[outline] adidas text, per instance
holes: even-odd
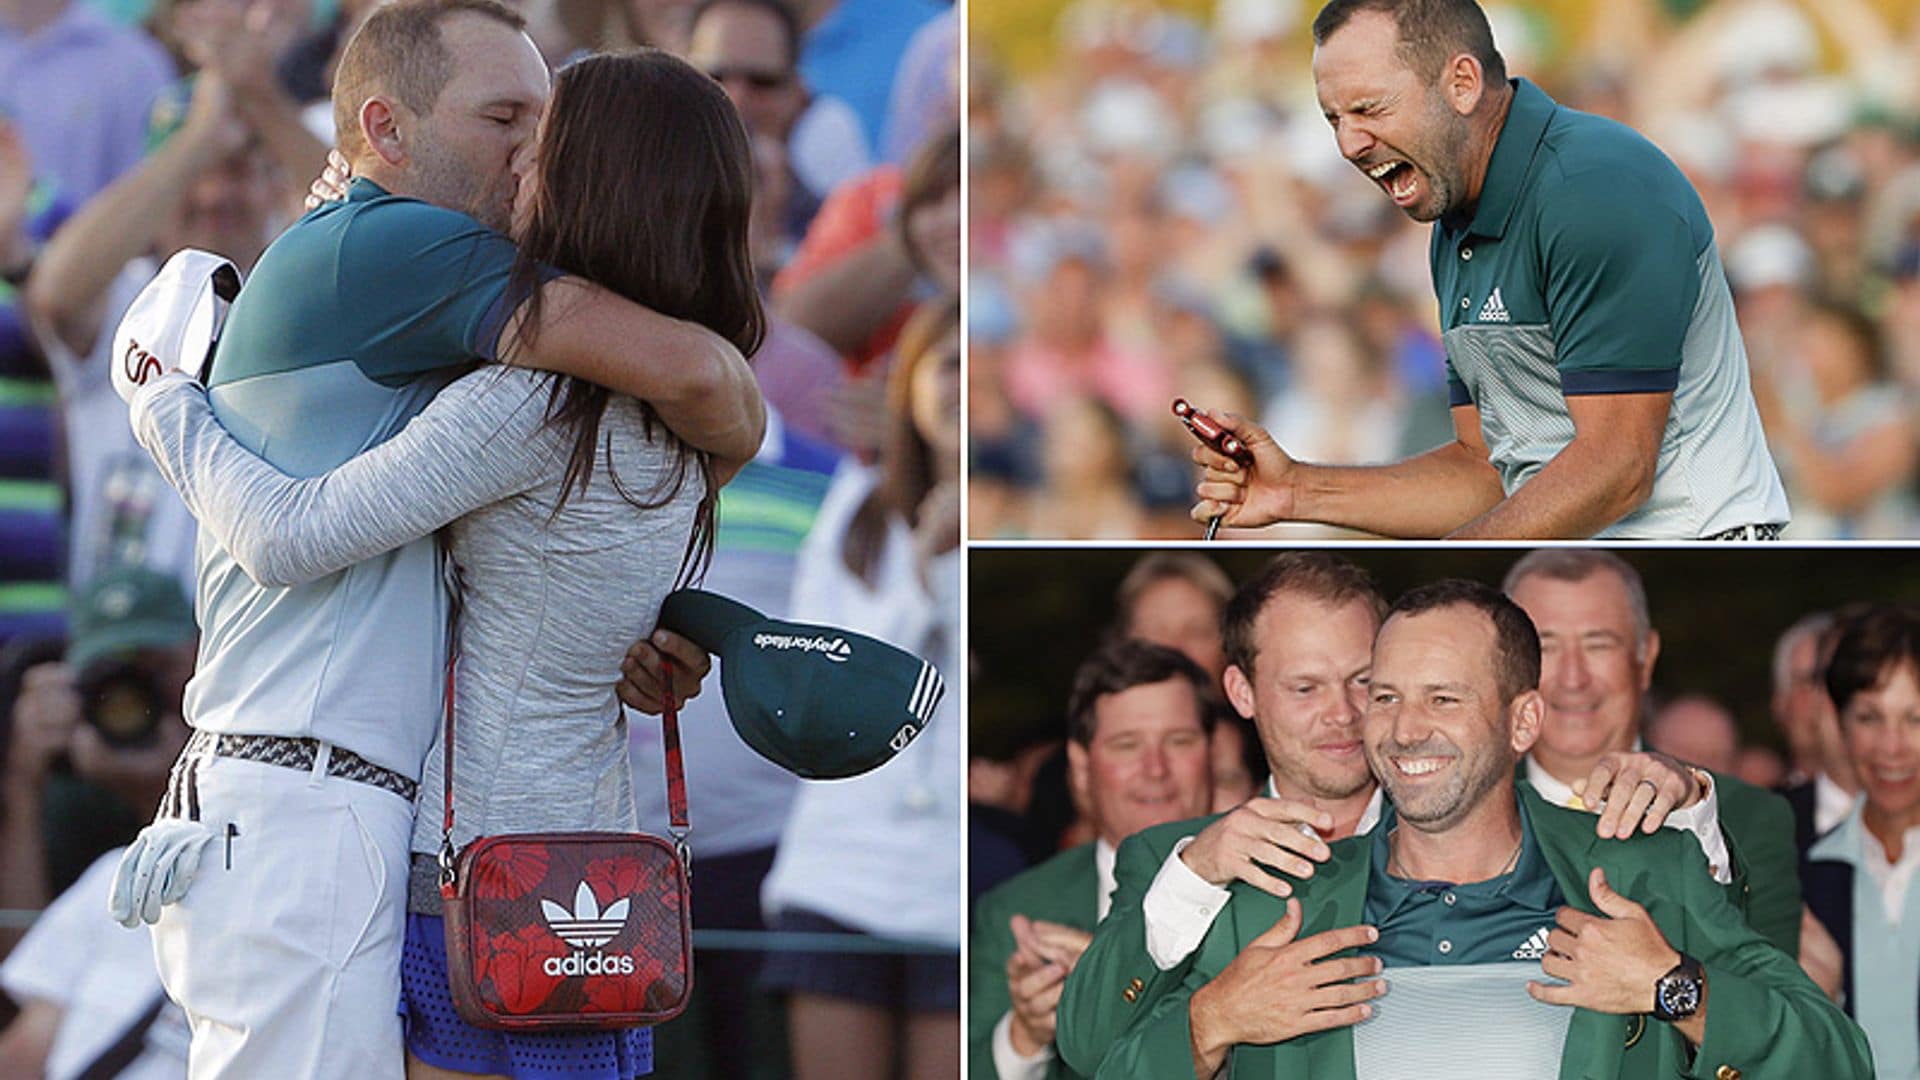
[[[1502,299],[1500,288],[1496,287],[1492,292],[1478,314],[1478,321],[1484,323],[1490,322],[1507,323],[1511,321],[1510,314]]]
[[[544,962],[543,971],[550,977],[609,975],[631,975],[635,971],[633,957],[624,955],[609,955],[598,952],[593,953],[575,952],[565,958],[551,957]]]

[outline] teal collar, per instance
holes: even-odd
[[[1510,81],[1513,97],[1491,158],[1472,220],[1465,231],[1471,234],[1496,238],[1503,236],[1526,183],[1527,176],[1548,126],[1560,106],[1548,95],[1526,79],[1517,78]]]
[[[347,201],[352,202],[367,201],[375,198],[386,197],[392,194],[375,182],[364,177],[356,177],[351,180],[348,188]]]
[[[1553,903],[1558,893],[1557,884],[1536,840],[1527,803],[1516,790],[1514,795],[1521,824],[1520,853],[1513,870],[1484,881],[1464,884],[1402,879],[1389,873],[1387,867],[1390,857],[1390,836],[1397,823],[1397,815],[1390,804],[1383,808],[1380,824],[1373,832],[1369,889],[1387,913],[1395,910],[1417,892],[1442,884],[1458,895],[1489,899],[1505,897],[1518,903],[1544,907]]]

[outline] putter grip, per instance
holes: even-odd
[[[1172,404],[1172,411],[1196,438],[1217,452],[1233,459],[1245,467],[1251,468],[1253,464],[1252,455],[1236,437],[1226,431],[1204,414],[1196,410],[1183,398],[1176,398]]]

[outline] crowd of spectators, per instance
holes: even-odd
[[[192,664],[106,629],[123,666],[145,664],[147,730],[103,749],[95,718],[109,700],[86,675],[85,635],[164,612],[172,649],[192,646],[196,525],[134,440],[108,377],[113,328],[163,260],[186,246],[217,252],[246,270],[297,215],[334,139],[331,67],[373,0],[0,0],[0,747],[0,909],[50,911],[0,974],[0,1074],[81,1075],[123,1033],[142,1075],[181,1075],[186,1043],[178,1013],[156,1007],[144,936],[105,924],[105,869],[151,813],[167,767],[185,738],[180,689]],[[947,0],[510,0],[552,69],[593,51],[650,45],[679,55],[725,88],[751,137],[755,174],[753,254],[770,320],[755,366],[770,408],[763,452],[721,494],[714,559],[704,584],[778,617],[835,623],[889,640],[953,672],[958,662],[960,507],[960,18]],[[737,742],[715,685],[686,707],[697,930],[829,929],[907,943],[792,958],[784,978],[762,982],[760,945],[699,951],[693,1011],[659,1033],[657,1062],[673,1075],[881,1075],[948,1076],[958,1066],[960,742],[957,692],[902,766],[824,789],[770,767]],[[636,716],[630,727],[643,827],[665,831],[659,724]],[[46,962],[116,965],[53,978]],[[902,976],[922,988],[910,1003],[891,992]],[[134,588],[138,609],[108,602]]]
[[[971,535],[978,538],[1192,537],[1190,439],[1168,411],[1173,396],[1258,418],[1296,459],[1335,464],[1385,463],[1445,442],[1451,432],[1424,227],[1411,223],[1339,155],[1313,96],[1307,25],[1317,5],[1273,0],[1083,0],[1038,5],[976,2],[970,90]],[[1877,0],[1581,0],[1554,4],[1510,0],[1485,4],[1510,73],[1534,81],[1563,104],[1620,120],[1643,132],[1679,164],[1705,201],[1732,287],[1768,437],[1794,509],[1789,538],[1883,538],[1915,535],[1916,394],[1920,392],[1920,75],[1920,23],[1911,6]],[[1286,525],[1261,535],[1296,538],[1325,530]]]

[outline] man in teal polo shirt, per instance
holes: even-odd
[[[1251,471],[1203,448],[1193,456],[1207,467],[1192,515],[1238,527],[1308,519],[1404,537],[1770,539],[1788,519],[1788,506],[1761,429],[1731,298],[1703,205],[1678,168],[1652,144],[1621,124],[1561,107],[1525,79],[1508,80],[1483,13],[1472,0],[1332,0],[1314,21],[1316,88],[1342,153],[1415,221],[1434,222],[1430,256],[1443,329],[1456,440],[1391,466],[1336,468],[1294,462],[1268,433],[1240,418],[1217,417],[1254,452]]]
[[[441,558],[431,537],[291,589],[260,586],[203,533],[199,569],[200,657],[184,710],[195,735],[179,762],[159,819],[132,846],[114,887],[118,915],[150,921],[163,984],[190,1017],[193,1076],[401,1077],[405,1065],[396,1010],[414,791],[441,716],[449,606]],[[647,400],[677,436],[727,463],[747,461],[760,444],[765,412],[750,369],[734,348],[706,329],[658,315],[571,276],[538,282],[547,314],[536,342],[517,339],[513,328],[523,295],[509,283],[516,252],[506,237],[516,188],[513,160],[533,135],[548,96],[548,72],[517,14],[492,0],[395,0],[372,13],[342,52],[332,93],[340,146],[356,177],[346,199],[310,212],[266,250],[231,309],[207,379],[213,412],[237,439],[290,475],[315,476],[393,435],[443,387],[477,363],[502,359],[577,375]]]

